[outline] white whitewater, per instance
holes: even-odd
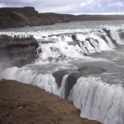
[[[112,50],[116,47],[115,46],[108,36],[105,35],[106,39],[108,43],[101,38],[98,33],[92,33],[86,34],[80,33],[76,32],[78,33],[69,33],[54,35],[50,35],[50,37],[41,38],[38,43],[39,43],[39,48],[37,49],[41,49],[42,52],[39,53],[39,57],[40,61],[46,62],[47,61],[54,62],[66,60],[72,60],[83,59],[84,57],[84,55],[90,55],[94,53],[101,53],[103,51],[107,51]],[[118,38],[115,40],[119,40],[119,37],[115,37]],[[47,42],[42,43],[42,40]],[[75,39],[75,40],[72,38],[74,35]]]
[[[100,77],[80,77],[77,81],[75,85],[73,87],[68,98],[72,101],[77,108],[81,110],[81,112],[80,116],[84,118],[87,118],[91,120],[96,120],[104,124],[124,124],[124,99],[124,90],[122,86],[120,85],[111,85],[107,83],[102,81]],[[51,75],[53,74],[43,74],[39,72],[31,71],[33,70],[24,67],[22,68],[12,67],[14,68],[9,68],[3,71],[1,75],[0,75],[2,78],[16,80],[24,83],[29,84],[35,85],[49,92],[60,96],[61,98],[65,98],[65,94],[66,80],[69,75],[68,74],[63,77],[62,83],[60,88],[58,88],[57,83],[56,85],[55,78]]]
[[[121,45],[124,45],[124,41],[123,43],[119,36],[116,30],[115,29],[111,29],[110,32],[113,39],[116,40],[117,43]]]
[[[36,32],[1,32],[1,34],[6,34],[10,36],[14,37],[15,35],[21,37],[30,37],[30,34],[38,40],[39,48],[38,46],[37,52],[39,57],[35,62],[35,64],[46,63],[52,63],[72,61],[83,59],[85,60],[87,55],[91,55],[94,53],[100,53],[103,51],[111,51],[116,47],[110,39],[105,32],[100,33],[99,31],[94,32],[90,30],[90,32],[85,32],[81,30],[64,31],[60,31],[44,32],[40,31]],[[96,77],[82,77],[77,80],[77,82],[72,89],[69,98],[73,102],[75,106],[81,110],[81,116],[92,120],[96,120],[101,122],[104,124],[124,124],[124,89],[119,85],[110,85],[106,82],[103,82],[100,78]],[[63,77],[62,83],[59,89],[55,80],[55,79],[51,73],[49,74],[44,73],[40,70],[33,70],[29,67],[25,66],[21,68],[14,67],[5,69],[0,75],[0,78],[11,79],[16,80],[21,82],[38,86],[46,90],[47,91],[60,96],[61,98],[65,98],[65,91],[66,81],[68,74]],[[116,40],[119,45],[124,44],[119,37],[117,30],[110,29],[111,34],[112,38]],[[99,36],[104,35],[107,41],[107,42]],[[75,40],[71,37],[74,35],[75,36]]]
[[[1,77],[6,79],[10,79],[19,81],[24,83],[29,84],[35,85],[43,89],[45,89],[45,90],[54,94],[57,94],[58,96],[58,87],[55,81],[55,78],[51,75],[53,74],[43,74],[39,72],[33,71],[30,69],[26,67],[19,68],[15,67],[11,67],[13,68],[8,68],[3,71],[0,76]]]
[[[121,86],[117,85],[109,85],[108,83],[104,82],[102,82],[100,78],[96,77],[82,77],[78,79],[76,84],[71,91],[69,98],[69,100],[73,101],[74,105],[81,110],[81,112],[80,116],[92,120],[97,120],[102,123],[105,124],[124,124],[124,90]]]
[[[59,30],[57,31],[49,31],[43,32],[45,31],[29,32],[0,32],[0,34],[5,34],[13,37],[15,36],[25,38],[23,37],[28,37],[32,36],[36,38],[38,41],[39,47],[37,50],[39,55],[39,59],[37,60],[44,62],[54,62],[72,60],[83,59],[84,57],[84,55],[90,55],[94,53],[100,53],[103,51],[107,51],[112,50],[116,47],[115,46],[108,36],[107,37],[105,31],[99,32],[99,30],[95,31],[95,32],[90,30],[86,32],[85,32],[82,30],[76,30],[68,31],[70,30],[65,30],[65,32],[61,30],[59,32]],[[115,39],[118,44],[124,44],[119,37],[118,32],[117,30],[109,29],[111,33],[112,38]],[[101,38],[100,35],[104,35],[108,43]],[[81,32],[78,32],[79,31]]]
[[[114,49],[115,47],[113,43],[114,42],[111,42],[110,38],[107,36],[105,36],[106,40],[107,40],[110,47],[110,48]],[[119,39],[120,41],[120,38]]]

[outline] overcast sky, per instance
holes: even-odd
[[[35,7],[35,9],[39,12],[51,12],[62,13],[77,14],[92,13],[90,14],[99,13],[124,13],[124,0],[0,0],[0,7],[16,7],[31,6]]]

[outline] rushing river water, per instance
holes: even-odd
[[[43,88],[47,91],[58,95],[64,99],[65,95],[66,80],[70,74],[65,74],[63,77],[62,82],[59,88],[52,73],[59,70],[71,70],[75,71],[82,66],[95,66],[106,69],[106,73],[90,75],[85,77],[83,76],[78,79],[75,84],[72,88],[68,97],[69,100],[73,101],[74,105],[81,110],[81,116],[92,120],[96,120],[105,124],[124,124],[124,62],[124,25],[123,21],[91,21],[89,22],[73,22],[62,24],[57,24],[49,26],[29,27],[15,29],[11,29],[1,30],[0,34],[6,34],[12,37],[16,35],[20,37],[26,37],[32,35],[37,39],[39,46],[37,53],[39,57],[33,64],[29,64],[21,68],[13,67],[5,69],[1,74],[1,78],[14,79],[26,83],[36,85]]]

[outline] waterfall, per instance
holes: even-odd
[[[107,51],[112,50],[116,47],[116,43],[122,45],[120,44],[124,44],[120,39],[118,32],[118,31],[112,28],[108,29],[102,29],[102,33],[97,30],[95,33],[94,31],[90,32],[84,32],[80,30],[80,32],[72,31],[71,33],[58,31],[46,32],[46,33],[41,31],[33,32],[1,32],[1,34],[5,34],[14,37],[15,35],[21,37],[26,37],[31,36],[35,37],[38,41],[39,46],[37,50],[37,52],[39,56],[39,61],[46,62],[52,62],[65,61],[72,60],[83,59],[85,55],[90,55],[94,53],[100,53],[103,51]],[[101,36],[102,35],[102,38]]]
[[[121,40],[118,33],[115,29],[111,30],[110,30],[112,38],[115,40],[116,40],[117,43],[121,45],[124,45],[124,44]]]
[[[54,94],[57,94],[58,96],[58,87],[55,81],[55,78],[51,75],[53,74],[43,74],[34,70],[29,69],[31,68],[24,67],[20,68],[14,67],[10,68],[8,68],[3,71],[0,75],[0,77],[7,79],[14,80],[16,80],[20,82],[24,82],[23,83],[35,85],[43,89],[45,89],[45,90]]]
[[[61,98],[65,98],[65,93],[66,81],[69,75],[70,74],[67,74],[63,76],[62,83],[60,84],[62,84],[60,88],[59,89],[59,95]]]
[[[46,33],[38,31],[39,32],[27,32],[29,33],[21,32],[3,32],[0,34],[6,34],[13,37],[16,35],[22,37],[22,36],[26,37],[32,34],[38,41],[39,46],[37,50],[38,55],[38,59],[32,64],[43,64],[50,63],[48,64],[55,63],[73,61],[77,60],[86,59],[86,55],[91,55],[95,53],[100,53],[103,51],[111,51],[117,47],[117,44],[121,45],[124,44],[120,39],[119,35],[117,30],[107,29],[108,35],[102,28],[102,32],[97,31],[83,32],[82,30],[75,32],[76,31],[68,32],[54,31],[52,32],[46,32]],[[70,93],[68,99],[72,101],[77,108],[81,110],[80,117],[87,118],[92,120],[96,120],[104,124],[124,124],[124,88],[120,85],[111,85],[106,82],[103,82],[100,77],[80,77],[72,88]],[[68,79],[69,74],[64,75],[60,87],[58,86],[55,79],[51,73],[47,73],[43,72],[39,69],[33,69],[27,66],[20,67],[22,68],[14,67],[8,68],[3,71],[0,75],[0,79],[2,78],[16,80],[24,83],[29,84],[35,85],[49,92],[57,95],[61,97],[61,98],[65,98],[66,83],[67,77]]]
[[[69,95],[68,99],[72,101],[77,108],[81,110],[81,112],[80,116],[84,118],[87,118],[91,120],[96,120],[104,124],[123,124],[124,122],[124,98],[123,100],[124,94],[124,90],[122,86],[120,85],[111,85],[107,83],[102,81],[100,77],[83,77],[83,76],[78,79],[76,83],[72,88]],[[64,75],[62,80],[61,87],[59,88],[52,74],[43,74],[39,72],[34,71],[26,67],[19,68],[15,67],[11,67],[13,68],[8,68],[3,71],[0,76],[0,77],[8,79],[16,80],[25,83],[35,85],[47,91],[60,96],[61,98],[65,98],[66,79],[68,78],[69,74]]]
[[[97,120],[100,122],[104,124],[124,124],[124,98],[123,100],[124,94],[124,90],[122,86],[118,85],[109,85],[108,83],[101,81],[101,79],[97,77],[82,77],[78,79],[76,84],[72,89],[69,96],[69,100],[73,101],[74,105],[79,109],[81,110],[81,112],[80,116],[84,118],[87,118],[91,120]]]
[[[114,43],[113,45],[113,41],[112,43],[110,39],[108,36],[105,36],[106,39],[111,49],[112,47],[112,49],[115,48]]]

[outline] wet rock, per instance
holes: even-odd
[[[106,71],[105,69],[99,67],[91,66],[83,66],[79,68],[78,69],[79,72],[70,74],[67,79],[66,81],[65,92],[65,98],[68,98],[69,95],[71,90],[76,83],[78,78],[80,78],[82,76],[88,76],[94,74],[100,74]]]
[[[72,34],[74,35],[71,36],[73,41],[78,41],[76,35]]]
[[[79,68],[78,69],[79,73],[83,74],[84,76],[87,75],[96,74],[100,74],[106,71],[105,69],[99,67],[93,66],[83,66]]]
[[[58,87],[61,87],[62,80],[64,75],[68,74],[68,72],[64,70],[59,70],[61,71],[57,71],[52,74],[55,78],[56,82],[58,85]]]
[[[124,39],[124,32],[122,31],[120,31],[119,34],[120,38],[123,39]]]
[[[14,38],[9,36],[3,35],[1,35],[0,38],[0,62],[2,62],[6,61],[12,66],[16,66],[20,67],[26,64],[32,63],[37,57],[36,48],[38,47],[38,43],[37,42],[33,37],[23,38],[14,37]]]
[[[61,87],[62,80],[64,75],[68,74],[69,75],[66,80],[65,87],[65,98],[67,99],[69,95],[71,90],[76,83],[78,78],[80,78],[82,76],[87,76],[91,75],[100,74],[106,71],[105,69],[99,67],[93,66],[83,66],[77,69],[67,70],[63,70],[57,71],[52,74],[55,78],[56,82],[58,86],[58,88]]]
[[[100,35],[100,36],[108,45],[108,42],[105,36],[104,35]]]
[[[119,45],[116,40],[112,38],[110,30],[108,30],[104,28],[103,27],[103,31],[106,32],[106,33],[115,46],[119,46]]]
[[[81,74],[77,73],[72,73],[74,74],[70,74],[67,79],[66,81],[65,90],[65,98],[67,99],[73,86],[75,85],[77,80],[80,76],[79,75]]]

